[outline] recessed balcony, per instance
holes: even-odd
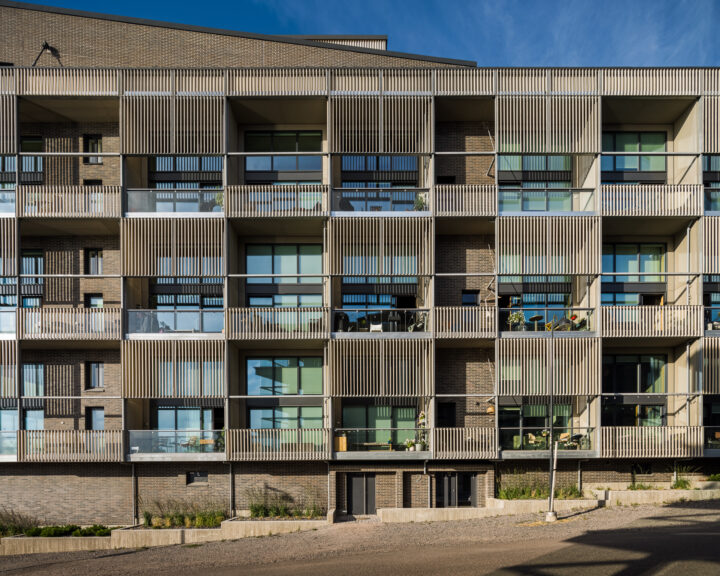
[[[430,458],[430,447],[429,430],[424,428],[341,428],[334,431],[334,446],[335,458],[339,460],[424,459]]]
[[[595,428],[573,427],[561,428],[553,427],[552,438],[548,427],[501,427],[499,431],[500,447],[504,457],[540,458],[547,457],[550,447],[550,441],[557,443],[558,455],[562,457],[581,457],[596,449],[595,440]]]
[[[429,211],[430,207],[427,189],[413,188],[353,188],[345,187],[338,189],[334,189],[332,193],[332,210],[338,212],[349,212],[355,215],[362,213],[371,213],[374,217],[379,212],[408,213]]]
[[[516,335],[538,335],[556,333],[560,335],[588,335],[596,330],[594,312],[593,308],[558,308],[550,307],[546,308],[524,307],[522,308],[500,308],[499,313],[501,330]]]
[[[228,337],[232,340],[253,340],[257,339],[276,340],[311,339],[325,339],[329,337],[329,312],[327,308],[261,308],[232,308],[228,310]]]
[[[227,187],[227,203],[226,210],[228,217],[245,218],[284,217],[319,217],[326,216],[328,212],[328,187],[324,185],[300,184],[293,185],[289,184],[276,185],[270,184],[259,184],[255,185],[235,185]]]
[[[167,214],[189,214],[222,216],[224,196],[223,189],[183,188],[176,189],[128,189],[127,194],[127,214],[137,215],[162,213]]]
[[[127,310],[127,330],[129,338],[136,338],[153,337],[157,335],[168,337],[196,337],[204,334],[210,337],[222,337],[224,330],[224,319],[225,311],[220,309],[183,310],[171,309],[173,310]]]
[[[396,334],[400,333],[417,335],[430,334],[430,309],[356,309],[345,308],[333,311],[333,332],[339,337],[371,336],[371,333],[391,333]]]
[[[287,461],[328,460],[330,456],[330,444],[331,430],[323,428],[301,428],[297,429],[233,429],[229,431],[228,442],[228,459],[232,461]]]
[[[128,436],[127,448],[129,461],[174,460],[198,460],[202,461],[215,460],[225,460],[225,432],[221,430],[131,430],[127,432]]]

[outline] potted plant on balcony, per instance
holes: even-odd
[[[405,449],[408,451],[416,451],[416,444],[414,440],[409,438],[407,438],[404,443]]]
[[[508,325],[509,325],[510,331],[516,330],[513,326],[519,326],[524,324],[525,318],[524,313],[519,310],[509,314],[507,321]]]
[[[423,211],[427,210],[427,205],[426,198],[424,193],[418,193],[415,198],[413,207],[414,211]]]

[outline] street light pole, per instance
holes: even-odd
[[[557,446],[555,445],[553,431],[553,403],[554,399],[553,394],[553,388],[554,380],[553,376],[554,338],[555,324],[553,319],[550,324],[551,338],[550,353],[548,362],[549,370],[548,382],[549,394],[549,436],[548,440],[549,448],[549,508],[545,518],[545,522],[553,522],[557,520],[557,514],[554,510],[554,494],[557,453]]]

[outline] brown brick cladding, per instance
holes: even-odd
[[[21,238],[21,249],[43,249],[45,274],[85,274],[86,249],[101,249],[103,253],[103,274],[113,275],[120,273],[120,248],[119,235],[105,236],[88,235],[84,236],[34,236],[26,235]],[[121,282],[119,278],[97,278],[45,278],[43,290],[43,306],[61,306],[83,307],[85,294],[102,294],[105,307],[121,306]]]
[[[100,523],[110,525],[132,524],[133,498],[130,465],[85,463],[81,464],[0,464],[0,502],[17,512],[30,515],[47,524],[65,524],[70,523],[85,524]]]
[[[494,122],[437,122],[436,127],[436,151],[441,152],[493,152],[493,144]],[[495,177],[493,169],[494,155],[482,156],[453,156],[438,156],[435,160],[435,169],[436,177],[440,183],[443,177],[453,177],[455,184],[479,185],[484,184],[495,185]]]
[[[45,390],[43,395],[61,397],[74,396],[83,398],[62,398],[39,400],[28,400],[34,404],[42,402],[45,412],[45,430],[86,430],[86,409],[92,407],[104,407],[105,430],[122,430],[122,400],[118,398],[106,398],[110,396],[120,397],[121,393],[121,376],[120,351],[116,349],[108,350],[46,350],[30,349],[21,351],[21,359],[23,363],[40,363],[44,365]],[[87,362],[104,362],[104,389],[86,389]]]
[[[227,67],[296,66],[400,67],[416,66],[431,67],[448,65],[394,56],[296,44],[120,22],[6,7],[0,7],[0,35],[4,41],[3,60],[19,66],[30,66],[38,54],[43,40],[58,49],[64,66],[95,67]],[[56,60],[46,53],[39,61],[39,66],[56,66]]]
[[[327,506],[327,496],[328,486],[327,465],[323,463],[305,463],[299,462],[279,465],[258,463],[234,465],[235,503],[236,509],[241,510],[249,509],[253,491],[258,491],[268,495],[274,495],[283,497],[297,506],[307,506],[316,505],[324,510]]]
[[[438,273],[487,273],[492,274],[494,270],[494,258],[495,242],[493,237],[488,235],[439,235],[436,240],[436,268]],[[436,306],[460,306],[462,302],[462,290],[478,290],[480,294],[481,304],[487,300],[489,304],[494,304],[494,294],[490,291],[492,276],[451,276],[436,278]]]
[[[21,140],[26,137],[42,137],[42,151],[46,153],[78,153],[84,151],[84,135],[102,135],[102,153],[120,153],[119,123],[70,123],[49,122],[45,123],[20,123]],[[102,164],[85,163],[82,157],[64,156],[48,156],[43,158],[44,166],[44,186],[59,185],[72,186],[83,185],[86,180],[100,180],[104,186],[120,186],[120,157],[102,157]],[[92,100],[88,100],[87,106],[92,106]],[[20,104],[22,111],[22,100]]]

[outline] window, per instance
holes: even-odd
[[[252,407],[248,408],[249,416],[250,429],[317,429],[323,427],[323,415],[321,406],[277,406],[273,407]]]
[[[665,394],[667,389],[665,365],[667,360],[665,355],[621,355],[609,356],[605,355],[603,359],[603,393],[610,394],[627,394],[648,393]]]
[[[375,156],[346,155],[341,157],[341,188],[400,188],[417,187],[419,183],[419,161],[417,156]]]
[[[87,154],[90,153],[102,153],[102,135],[92,134],[94,135],[83,135],[83,152]],[[101,156],[83,156],[83,164],[102,164],[103,162]]]
[[[20,158],[21,166],[21,172],[26,173],[38,173],[43,171],[43,156],[23,156]],[[25,153],[43,153],[43,139],[38,136],[23,136],[21,139],[20,152]]]
[[[85,294],[85,308],[103,308],[103,294]]]
[[[322,152],[322,131],[289,131],[261,132],[251,131],[245,133],[245,151],[253,153],[267,153],[267,155],[257,155],[245,157],[245,171],[249,173],[273,172],[277,173],[290,172],[322,172],[322,155],[298,155],[286,154],[293,152]],[[285,178],[278,174],[276,182],[274,177],[260,175],[269,183],[320,183],[315,175],[309,180],[286,182]],[[252,182],[259,182],[255,176]],[[274,155],[274,153],[285,153],[281,155]]]
[[[97,389],[104,388],[104,362],[88,362],[85,364],[86,384],[86,389]]]
[[[602,250],[602,272],[620,274],[615,276],[604,276],[602,282],[628,283],[637,282],[664,282],[664,276],[658,275],[665,272],[665,244],[604,244]]]
[[[104,408],[98,407],[88,407],[86,410],[86,430],[95,430],[100,431],[105,429],[105,419]]]
[[[83,186],[87,187],[94,186],[102,186],[103,182],[101,179],[83,179]]]
[[[666,132],[604,132],[602,136],[602,152],[647,152],[654,153],[666,151]],[[601,168],[603,172],[666,172],[666,157],[662,155],[653,156],[631,155],[602,155]]]
[[[17,408],[0,408],[0,432],[6,432],[18,430],[18,412]],[[3,454],[1,446],[3,441],[7,437],[3,436],[0,436],[0,455]]]
[[[417,408],[413,406],[383,406],[353,405],[343,405],[342,414],[343,428],[347,430],[349,449],[362,449],[363,446],[377,444],[387,444],[390,439],[392,445],[401,444],[407,439],[415,440],[417,436]]]
[[[246,245],[246,270],[248,274],[322,274],[322,244],[276,244],[274,245]],[[319,277],[297,277],[288,276],[273,278],[248,278],[247,283],[252,284],[319,284],[323,281]]]
[[[475,290],[462,290],[462,306],[479,306],[479,291]]]
[[[22,367],[23,387],[23,395],[27,397],[32,397],[45,396],[44,377],[44,365],[40,363],[24,363]]]
[[[197,471],[193,472],[186,472],[186,485],[197,484],[199,483],[206,484],[208,483],[208,471]]]
[[[196,431],[209,430],[213,430],[215,422],[214,416],[214,412],[213,408],[163,406],[159,406],[156,411],[155,418],[156,420],[155,425],[157,430],[192,430]]]
[[[30,277],[22,278],[21,283],[24,285],[43,284],[43,278],[35,276],[44,274],[44,254],[42,250],[34,249],[23,249],[21,253],[22,262],[21,263],[21,273],[24,275],[30,275]]]
[[[625,402],[614,398],[603,398],[602,407],[602,426],[663,426],[666,420],[666,410],[664,404],[659,404],[656,400],[651,403],[642,403],[629,401]]]
[[[305,395],[322,394],[322,357],[265,357],[263,358],[248,358],[246,362],[246,372],[247,394],[252,396],[275,395]]]
[[[44,430],[44,411],[42,410],[28,409],[24,411],[23,422],[23,430]]]
[[[85,274],[92,275],[101,275],[103,272],[103,250],[101,249],[89,248],[85,250]]]

